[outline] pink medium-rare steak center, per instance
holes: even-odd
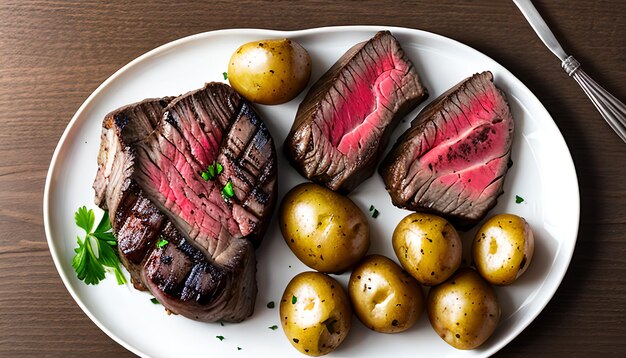
[[[370,67],[365,65],[363,68],[347,67],[348,78],[355,81],[337,82],[337,93],[344,94],[338,97],[330,96],[333,102],[334,114],[324,123],[323,130],[324,134],[338,151],[347,156],[357,156],[360,148],[365,146],[371,136],[379,136],[387,124],[380,119],[384,117],[383,111],[393,111],[393,104],[390,103],[401,89],[403,78],[408,69],[406,63],[393,59],[394,53],[388,53]]]
[[[428,138],[427,134],[417,155],[418,160],[427,165],[428,169],[445,186],[460,185],[468,188],[471,195],[486,194],[491,193],[483,193],[483,189],[489,191],[490,185],[499,169],[507,163],[508,158],[504,158],[506,153],[505,136],[500,135],[501,131],[508,132],[509,123],[501,119],[496,109],[497,103],[492,93],[484,93],[465,104],[452,100],[458,104],[458,112],[448,112],[447,122],[451,124],[438,131],[428,131],[424,133],[436,133],[435,138]]]
[[[389,31],[381,31],[369,40],[353,46],[313,85],[300,105],[293,125],[284,145],[285,155],[292,165],[305,177],[342,193],[348,193],[371,175],[384,151],[390,135],[402,117],[412,110],[429,95],[421,82],[415,68],[400,46],[398,42]]]
[[[410,128],[402,135],[379,169],[394,204],[411,210],[433,212],[446,217],[461,227],[469,227],[481,219],[497,203],[497,198],[502,192],[504,178],[508,169],[514,124],[505,96],[493,85],[491,72],[484,72],[466,79],[436,99],[424,109],[412,123]]]
[[[268,207],[273,198],[269,193],[273,192],[275,184],[275,168],[273,143],[266,127],[260,123],[250,108],[235,95],[230,96],[233,102],[226,106],[204,91],[200,91],[178,98],[170,104],[155,138],[138,145],[138,178],[141,185],[160,208],[166,211],[180,229],[200,248],[206,250],[211,256],[218,256],[235,238],[248,237],[253,241],[265,225],[263,218],[267,216]],[[215,173],[207,180],[202,176],[212,165]],[[232,187],[232,191],[226,190],[227,186]],[[217,173],[218,163],[221,171]]]
[[[141,169],[146,172],[152,186],[156,187],[165,200],[164,206],[191,225],[193,230],[190,235],[198,231],[209,237],[218,238],[223,225],[233,237],[242,237],[242,232],[231,214],[232,208],[222,199],[220,182],[213,180],[205,181],[202,177],[202,173],[217,159],[218,143],[209,139],[208,135],[203,132],[193,135],[188,131],[182,130],[182,134],[168,123],[164,123],[163,135],[158,140],[159,150],[163,155],[156,157],[156,161],[140,161]],[[211,129],[215,137],[221,137],[221,127]],[[209,215],[196,215],[196,211],[204,211]]]

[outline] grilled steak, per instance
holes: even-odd
[[[298,109],[295,121],[285,142],[285,154],[293,166],[305,177],[335,190],[346,193],[352,190],[364,180],[372,175],[392,132],[402,117],[412,110],[429,95],[423,86],[413,65],[404,53],[396,39],[387,31],[381,31],[368,41],[357,44],[346,53],[313,85]]]
[[[510,163],[510,154],[514,124],[505,95],[494,86],[491,72],[483,72],[466,79],[433,101],[412,121],[411,126],[398,140],[378,169],[395,206],[418,211],[432,212],[446,217],[462,228],[466,228],[480,221],[496,203],[498,197],[503,191],[503,182]]]
[[[272,137],[261,120],[241,97],[228,86],[220,83],[210,83],[204,88],[173,99],[169,98],[144,101],[121,108],[107,115],[104,121],[98,171],[94,185],[97,205],[109,211],[122,262],[131,274],[135,287],[148,290],[170,311],[201,321],[240,321],[252,314],[256,293],[256,261],[254,248],[262,239],[275,203],[276,183],[276,157]],[[205,180],[202,175],[210,165],[218,163],[223,170],[211,180]],[[155,245],[167,239],[167,245]],[[232,193],[224,188],[232,185]]]

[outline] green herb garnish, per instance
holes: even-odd
[[[169,243],[169,241],[163,238],[162,238],[157,242],[156,246],[159,248],[161,248],[165,246]]]
[[[371,216],[374,218],[377,218],[379,214],[379,211],[372,205],[370,205],[369,211]]]
[[[517,195],[516,194],[515,201],[518,204],[524,202],[524,198],[521,197]]]
[[[160,304],[160,302],[155,298],[151,298],[150,301],[154,304]]]
[[[222,341],[226,338],[223,336],[217,336],[215,337],[221,341]]]
[[[268,328],[272,330],[277,330],[278,326],[277,325],[273,325],[269,327]]]
[[[223,188],[221,192],[222,196],[226,199],[228,198],[232,198],[234,196],[234,192],[232,184],[229,180]]]
[[[267,303],[267,308],[273,309],[275,306],[275,305],[274,301],[271,301]]]
[[[77,210],[74,217],[76,225],[84,230],[86,234],[83,240],[77,235],[78,248],[74,248],[75,254],[72,263],[78,278],[88,284],[97,284],[105,278],[105,267],[112,269],[115,275],[117,282],[121,285],[127,282],[120,268],[120,261],[116,251],[117,241],[111,230],[111,226],[108,214],[106,210],[94,232],[92,231],[95,223],[95,215],[92,209],[87,210],[86,205]],[[98,255],[97,257],[93,247],[94,241],[97,248]]]
[[[217,175],[221,174],[223,170],[223,166],[219,163],[215,161],[213,161],[213,163],[208,165],[207,169],[201,173],[202,178],[206,181],[210,180],[214,180],[217,176]]]
[[[297,302],[297,297],[293,295],[292,294],[292,298],[291,303],[294,304]]]
[[[223,72],[223,76],[224,80],[227,80],[228,78],[228,73],[227,72]]]

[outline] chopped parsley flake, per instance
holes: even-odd
[[[154,304],[160,304],[160,302],[155,298],[151,298],[150,301]]]
[[[277,330],[278,328],[278,326],[277,325],[273,325],[269,327],[268,328],[272,330]]]
[[[369,211],[371,216],[374,218],[377,218],[379,215],[379,211],[372,205],[370,205]]]
[[[292,294],[292,298],[291,303],[294,304],[297,302],[297,297],[293,295]]]
[[[226,338],[223,336],[218,335],[218,336],[215,337],[221,341],[222,341]]]
[[[524,198],[521,197],[517,195],[516,194],[515,201],[518,204],[524,202]]]
[[[234,192],[232,184],[229,180],[223,188],[221,192],[222,196],[226,199],[228,198],[232,198],[234,196]]]
[[[213,180],[217,177],[217,175],[221,174],[223,170],[223,166],[219,163],[215,161],[212,162],[214,163],[209,164],[206,170],[201,173],[202,178],[206,181]]]
[[[170,242],[167,240],[162,238],[157,242],[156,246],[159,248],[161,248],[167,245]]]
[[[223,76],[224,80],[227,80],[228,78],[228,73],[227,72],[223,72]]]
[[[275,305],[274,301],[271,301],[267,303],[267,308],[273,309],[275,306]]]

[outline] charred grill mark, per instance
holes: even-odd
[[[124,112],[123,111],[118,113],[113,116],[114,121],[114,125],[119,128],[124,128],[127,124],[129,119],[128,118]]]
[[[205,262],[199,262],[194,265],[189,275],[185,281],[180,295],[182,301],[188,301],[193,300],[199,304],[204,305],[209,303],[222,294],[227,284],[225,272],[217,266],[213,265],[209,265]]]
[[[178,123],[172,115],[170,111],[166,111],[163,116],[164,116],[164,121],[170,124],[171,126],[175,128],[180,132],[180,128],[177,126],[179,125]]]

